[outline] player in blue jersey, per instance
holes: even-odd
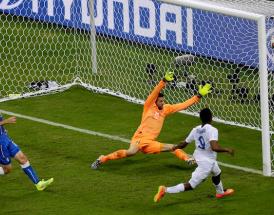
[[[10,173],[10,172],[12,168],[11,162],[11,158],[13,158],[18,161],[22,169],[25,173],[35,185],[37,189],[37,190],[41,191],[43,190],[52,183],[54,179],[52,178],[51,178],[47,180],[39,180],[39,179],[36,173],[30,164],[29,160],[26,156],[20,149],[11,139],[8,135],[6,129],[5,131],[4,125],[8,124],[12,124],[16,123],[16,117],[13,116],[9,118],[5,119],[0,115],[0,175],[4,175]]]

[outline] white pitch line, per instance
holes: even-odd
[[[71,130],[92,135],[97,136],[103,137],[109,139],[116,140],[127,143],[130,143],[130,140],[116,136],[106,134],[89,130],[75,127],[63,124],[54,122],[47,120],[39,118],[28,116],[12,112],[3,110],[0,109],[0,113],[4,113],[5,114],[14,116],[25,119],[41,123],[53,126],[60,127]]]
[[[238,166],[230,164],[228,164],[218,161],[218,164],[222,166],[234,169],[243,171],[247,172],[252,173],[263,175],[263,172],[260,170],[258,170],[250,168]]]
[[[48,120],[43,119],[29,116],[24,115],[0,109],[0,113],[4,113],[5,114],[10,115],[29,120],[45,124],[53,126],[60,127],[71,130],[76,131],[82,133],[98,136],[109,139],[114,140],[120,141],[126,143],[130,143],[130,140],[128,139],[122,138],[118,136],[111,135],[86,129],[83,129],[67,125],[50,121]],[[230,168],[240,170],[246,172],[258,174],[262,175],[263,174],[261,170],[258,170],[244,167],[228,164],[220,162],[219,163],[218,161],[219,165]]]

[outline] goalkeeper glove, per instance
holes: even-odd
[[[205,86],[199,85],[199,90],[198,91],[200,96],[202,97],[206,95],[211,92],[210,88],[211,90],[211,85],[207,83],[208,84],[203,85]]]
[[[174,80],[174,76],[173,78],[174,72],[168,71],[167,71],[164,77],[164,80],[168,82],[170,82]]]

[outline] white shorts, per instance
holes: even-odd
[[[196,187],[203,181],[211,174],[214,176],[216,176],[220,174],[221,172],[221,170],[218,165],[217,161],[197,161],[198,166],[192,174],[192,176],[190,180],[189,181],[190,184],[193,189]]]

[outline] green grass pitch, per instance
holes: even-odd
[[[13,171],[9,175],[0,177],[0,214],[84,214],[102,215],[159,214],[209,214],[273,214],[274,179],[223,167],[222,179],[225,187],[231,187],[236,190],[235,195],[225,199],[218,200],[214,198],[214,189],[209,178],[194,191],[166,196],[158,205],[152,201],[159,185],[171,186],[188,180],[194,168],[188,166],[169,153],[154,155],[137,154],[133,157],[107,163],[98,171],[90,170],[90,164],[101,154],[106,154],[115,150],[129,147],[126,143],[94,136],[18,118],[17,124],[7,126],[8,133],[27,155],[41,179],[55,177],[55,181],[45,192],[38,192],[21,170],[18,164],[13,161]],[[138,46],[126,42],[106,39],[98,35],[97,40],[99,76],[92,75],[90,57],[90,38],[86,32],[76,32],[72,29],[34,22],[25,18],[0,14],[0,51],[1,59],[0,98],[12,93],[26,92],[27,84],[34,80],[53,79],[62,84],[70,83],[77,76],[97,86],[106,87],[126,93],[127,87],[121,89],[121,79],[112,79],[125,75],[122,83],[130,88],[131,96],[146,96],[152,86],[147,84],[144,69],[147,63],[160,63],[156,77],[159,79],[175,57],[174,52],[143,46]],[[62,93],[46,96],[0,103],[0,109],[40,118],[81,128],[130,139],[141,120],[142,106],[129,103],[118,98],[92,93],[81,88],[74,88]],[[236,152],[234,157],[219,153],[218,160],[229,164],[261,170],[262,165],[261,138],[260,132],[248,129],[213,123],[219,130],[219,137],[221,145],[234,148]],[[253,119],[259,125],[259,117],[253,118],[259,115],[258,104],[253,102],[249,105],[243,105],[238,102],[232,102],[230,97],[210,96],[191,110],[197,110],[209,101],[213,101],[214,114],[225,118],[231,116],[231,108],[237,110],[237,119],[243,123]],[[197,118],[181,114],[176,114],[166,119],[159,141],[175,144],[184,139],[190,130],[200,122]],[[200,63],[190,68],[200,80],[206,77],[218,78],[218,87],[230,91],[227,75],[233,71],[234,67],[224,62],[216,62],[200,58]],[[258,73],[247,70],[241,80],[250,87],[256,89],[249,95],[251,102],[258,86]],[[166,95],[166,99],[184,100],[189,96],[178,89],[168,89]],[[190,146],[186,151],[192,154],[194,147]]]
[[[140,153],[133,157],[107,163],[99,171],[90,170],[90,164],[101,154],[105,154],[121,148],[127,148],[128,144],[116,141],[18,118],[17,124],[7,126],[8,133],[27,155],[40,178],[54,177],[55,181],[48,189],[42,192],[38,192],[22,171],[17,163],[13,161],[13,170],[9,175],[0,177],[0,214],[109,214],[209,214],[272,214],[274,210],[273,201],[274,179],[223,167],[222,179],[225,187],[233,187],[236,191],[234,196],[219,200],[214,198],[214,189],[209,178],[194,191],[165,196],[160,203],[154,203],[153,198],[158,186],[162,184],[170,186],[178,183],[187,181],[195,167],[190,167],[169,153],[154,155],[145,155]],[[74,88],[59,94],[12,101],[0,104],[1,109],[95,131],[129,139],[139,124],[142,110],[142,106],[129,103],[118,98],[99,94],[94,94],[81,88]],[[219,130],[220,145],[232,147],[236,150],[235,158],[219,153],[219,160],[226,163],[257,169],[262,169],[260,133],[256,131],[214,123]],[[167,118],[159,140],[163,142],[177,143],[186,137],[191,128],[199,123],[199,119],[181,114],[175,114]],[[190,153],[194,150],[192,146],[185,151]]]

